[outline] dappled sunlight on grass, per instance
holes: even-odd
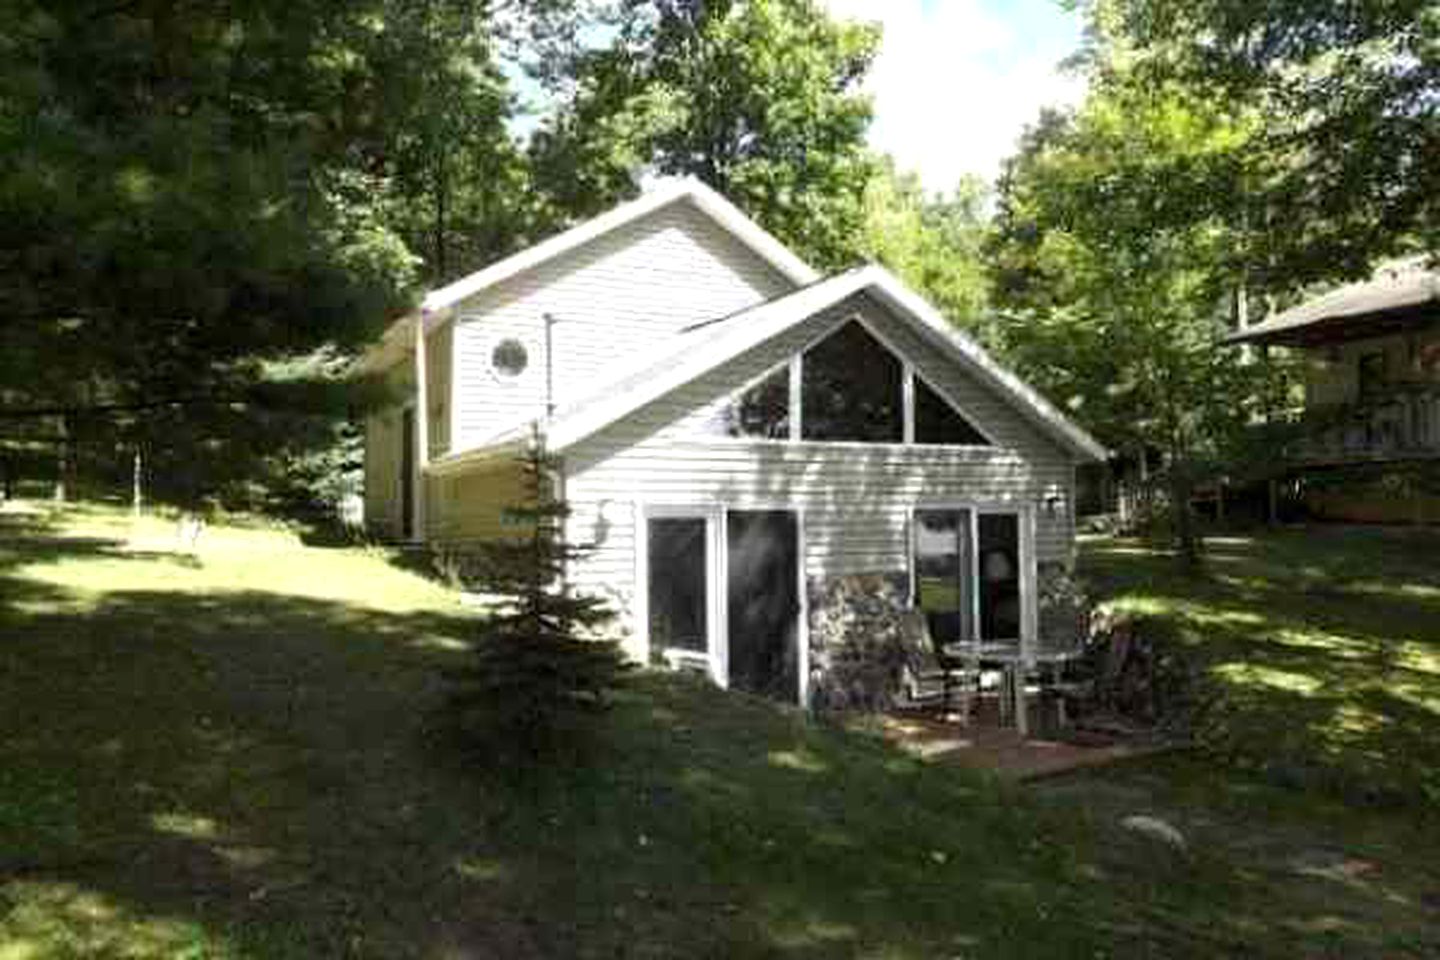
[[[544,764],[504,764],[437,744],[428,725],[475,620],[435,585],[397,570],[380,551],[308,549],[280,530],[211,528],[200,541],[197,562],[167,554],[162,521],[131,541],[122,518],[87,510],[70,541],[40,534],[0,548],[0,628],[0,960],[7,955],[229,958],[559,956],[868,958],[1239,955],[1259,940],[1268,956],[1388,954],[1376,929],[1415,927],[1411,913],[1380,913],[1374,903],[1440,886],[1390,866],[1349,886],[1317,876],[1303,882],[1341,891],[1377,920],[1318,939],[1285,926],[1335,912],[1333,904],[1257,857],[1237,870],[1197,839],[1197,855],[1177,863],[1070,801],[1043,806],[1030,791],[904,755],[874,735],[840,731],[792,709],[679,676],[640,674],[595,724],[591,753]],[[1377,680],[1377,639],[1364,621],[1327,634],[1257,568],[1243,570],[1248,586],[1172,579],[1147,559],[1134,597],[1198,646],[1216,645],[1216,663],[1252,664],[1259,679],[1234,685],[1266,708],[1265,723],[1299,741],[1325,733],[1326,748],[1371,762],[1396,729],[1350,731],[1341,709],[1422,715],[1435,648],[1420,635],[1386,647],[1386,681]],[[1321,686],[1301,697],[1304,676]]]
[[[468,881],[487,884],[496,882],[505,878],[506,872],[504,865],[497,860],[477,857],[463,857],[455,860],[454,869],[456,874]]]
[[[1422,798],[1440,760],[1440,542],[1437,532],[1318,529],[1282,531],[1211,544],[1202,571],[1186,570],[1156,551],[1131,541],[1089,539],[1081,567],[1110,605],[1145,619],[1151,631],[1177,640],[1196,664],[1206,669],[1223,706],[1211,711],[1201,737],[1253,766],[1322,767],[1327,783],[1348,784],[1369,795],[1380,789],[1395,802]],[[1227,552],[1226,563],[1213,563],[1218,548]]]
[[[774,751],[770,752],[769,761],[772,766],[807,773],[817,774],[826,772],[829,768],[825,762],[808,751],[802,749]]]
[[[1254,666],[1243,663],[1228,663],[1218,665],[1213,672],[1218,676],[1230,683],[1265,686],[1297,693],[1306,696],[1316,693],[1322,686],[1321,681],[1310,675],[1266,667]]]
[[[178,812],[154,813],[150,818],[150,823],[157,831],[196,840],[209,841],[217,839],[220,835],[218,825],[215,820],[207,816]]]
[[[111,956],[146,960],[184,956],[227,957],[234,955],[224,942],[215,939],[196,923],[178,919],[150,916],[134,916],[108,897],[73,883],[24,881],[0,885],[0,901],[12,904],[8,914],[0,918],[0,959],[13,960]]]

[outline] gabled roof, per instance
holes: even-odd
[[[822,275],[717,192],[694,177],[662,179],[634,199],[425,295],[418,314],[429,331],[447,319],[450,308],[474,295],[613,232],[674,203],[688,201],[729,234],[798,286],[815,283]],[[407,336],[412,336],[417,315],[411,314],[394,322],[362,361],[362,368],[379,369],[387,345],[408,343]]]
[[[665,342],[657,351],[584,399],[557,413],[546,430],[549,449],[561,452],[656,399],[842,301],[863,292],[875,298],[911,324],[920,335],[986,385],[1008,398],[1016,409],[1044,433],[1080,459],[1103,460],[1109,455],[1105,448],[1021,380],[1001,367],[977,344],[885,269],[871,264],[822,280],[724,319],[693,327]],[[490,438],[478,450],[462,452],[435,462],[437,467],[485,457],[488,451],[507,449],[529,436],[533,421],[526,420]]]
[[[1229,343],[1250,342],[1301,343],[1321,333],[1321,328],[1350,325],[1369,320],[1403,319],[1400,314],[1417,314],[1425,305],[1440,306],[1440,272],[1433,268],[1429,257],[1423,255],[1381,264],[1369,279],[1345,285],[1275,315],[1258,324],[1229,334],[1223,340]]]
[[[680,200],[688,200],[729,233],[793,282],[804,285],[813,282],[821,275],[717,192],[696,178],[665,179],[635,199],[428,294],[421,303],[422,314],[436,314],[491,286],[570,251]]]

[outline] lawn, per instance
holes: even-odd
[[[167,525],[88,509],[50,517],[0,517],[0,957],[786,957],[1423,956],[1439,950],[1437,843],[1406,813],[1354,809],[1182,757],[1027,789],[912,759],[875,739],[819,726],[791,710],[665,675],[642,676],[602,724],[594,762],[526,773],[446,752],[425,737],[426,719],[444,693],[439,671],[462,658],[471,620],[442,589],[397,567],[379,550],[307,548],[278,530],[222,528],[207,532],[195,557],[175,552]],[[1188,832],[1191,851],[1181,855],[1117,827],[1122,815],[1163,814]]]
[[[1149,632],[1169,639],[1204,676],[1203,691],[1214,700],[1198,732],[1205,744],[1234,761],[1301,789],[1329,791],[1355,802],[1427,809],[1440,805],[1440,530],[1316,527],[1209,539],[1202,572],[1185,574],[1164,554],[1139,541],[1097,538],[1084,543],[1081,572],[1112,605],[1145,618]]]

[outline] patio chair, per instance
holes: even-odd
[[[1092,696],[1097,685],[1094,677],[1076,677],[1072,668],[1086,657],[1086,643],[1082,633],[1077,632],[1060,636],[1042,634],[1038,639],[1032,665],[1028,671],[1028,681],[1033,683],[1042,701],[1054,700],[1057,708],[1056,721],[1061,728],[1067,725],[1067,704],[1072,701],[1086,699]]]
[[[962,721],[968,725],[971,718],[972,686],[979,678],[978,662],[973,663],[967,658],[945,655],[934,643],[925,614],[917,609],[903,612],[901,620],[901,644],[904,657],[902,681],[908,698],[914,704],[933,696],[933,685],[938,684],[941,688],[943,708],[947,716],[952,713],[955,703],[954,694],[958,690],[963,694],[960,702]],[[932,688],[928,693],[923,689],[927,684]]]

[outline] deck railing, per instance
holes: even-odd
[[[1440,387],[1396,389],[1359,403],[1307,410],[1301,418],[1301,437],[1290,446],[1289,458],[1303,462],[1358,462],[1440,456]]]

